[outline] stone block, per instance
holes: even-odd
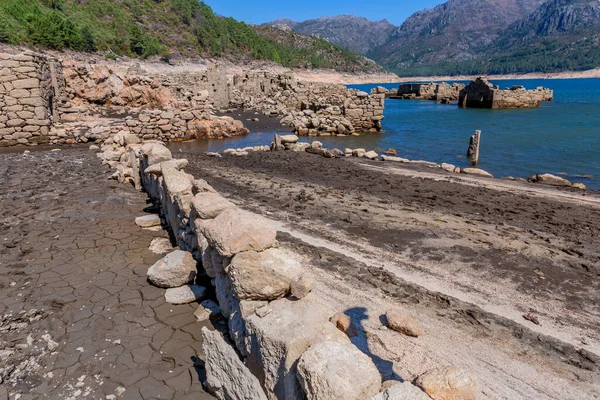
[[[314,344],[303,354],[298,363],[298,376],[307,400],[317,400],[321,399],[336,400],[364,400],[378,393],[382,383],[380,374],[370,358],[362,352],[353,344],[348,341],[334,340],[336,341],[326,341]]]
[[[242,211],[236,208],[223,211],[219,216],[214,219],[207,222],[202,230],[209,243],[222,255],[228,257],[244,251],[263,251],[273,246],[276,242],[276,230],[264,219],[254,214]]]
[[[176,288],[187,284],[193,282],[197,274],[196,263],[191,254],[191,253],[180,250],[176,250],[170,253],[149,268],[147,274],[148,280],[157,287],[166,288]]]
[[[245,318],[245,327],[247,334],[247,365],[266,390],[269,400],[285,399],[300,400],[307,398],[299,384],[297,373],[298,360],[310,346],[323,341],[350,341],[347,337],[327,321],[331,311],[325,308],[312,293],[306,297],[296,301],[281,299],[272,302]]]
[[[202,330],[203,342],[202,346],[205,357],[206,373],[206,383],[208,391],[221,400],[229,399],[242,400],[268,400],[258,380],[240,360],[234,349],[228,344],[225,341],[219,332],[209,330],[204,326]]]
[[[39,86],[39,79],[35,78],[29,78],[25,79],[19,79],[12,82],[13,85],[15,89],[25,89],[38,88]]]
[[[196,216],[201,219],[211,219],[215,218],[225,210],[235,208],[235,205],[218,194],[213,192],[202,192],[195,195],[191,203],[192,210],[194,210]]]
[[[288,250],[273,248],[261,252],[249,251],[237,254],[231,261],[228,271],[233,289],[240,300],[274,300],[289,295],[291,282],[298,278],[304,272],[300,261],[300,256]]]

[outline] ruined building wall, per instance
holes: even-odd
[[[291,74],[248,73],[242,76],[235,76],[231,85],[231,104],[241,107],[260,110],[265,114],[282,117],[283,122],[293,127],[298,134],[347,133],[356,131],[360,132],[375,131],[381,130],[385,98],[384,91],[377,89],[370,94],[353,89],[347,89],[344,85],[299,81]]]
[[[202,136],[212,137],[215,132],[206,132],[206,127],[197,128],[198,121],[205,119],[215,121],[213,110],[238,106],[259,111],[282,120],[299,134],[322,135],[380,131],[383,117],[384,95],[378,88],[370,94],[356,90],[348,90],[344,85],[316,83],[299,81],[291,74],[250,73],[228,77],[226,69],[210,63],[204,71],[148,75],[138,67],[124,64],[97,64],[71,60],[60,62],[42,54],[28,52],[17,55],[0,54],[0,146],[31,145],[46,143],[56,144],[106,140],[106,132],[113,132],[122,127],[141,137],[153,137],[170,140]],[[152,110],[172,111],[176,114],[193,115],[193,119],[150,118],[147,122],[137,117]],[[109,114],[122,115],[123,121],[106,121],[107,129],[86,126],[86,121],[90,121],[112,109]],[[217,121],[207,129],[231,126],[228,132],[219,131],[221,136],[244,134],[244,130],[234,124]]]
[[[485,79],[481,78],[474,80],[460,92],[459,102],[459,106],[469,108],[507,109],[516,108],[535,108],[540,107],[541,103],[553,100],[553,91],[542,87],[539,87],[534,90],[526,90],[524,87],[518,86],[504,90],[501,90]]]
[[[58,120],[60,107],[65,99],[64,92],[65,86],[59,63],[52,58],[32,52],[26,52],[19,54],[0,54],[0,147],[12,146],[19,144],[36,144],[49,142],[49,129],[53,122]]]

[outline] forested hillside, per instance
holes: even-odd
[[[166,59],[175,54],[186,56],[220,56],[239,59],[245,57],[276,62],[287,67],[319,67],[348,71],[363,70],[364,64],[363,59],[324,40],[311,40],[309,46],[299,49],[291,45],[270,40],[245,23],[216,15],[209,6],[196,0],[0,0],[0,41],[12,44],[25,44],[36,47],[60,50],[69,49],[88,52],[101,51],[110,54],[144,57],[159,55]]]

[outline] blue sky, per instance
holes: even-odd
[[[288,18],[298,21],[302,21],[323,16],[331,16],[345,14],[352,14],[365,17],[371,20],[378,20],[385,19],[394,24],[399,25],[414,12],[427,8],[433,7],[446,1],[444,0],[381,0],[375,1],[355,0],[306,0],[302,1],[278,0],[203,0],[222,16],[230,16],[247,23],[258,24],[280,18]]]

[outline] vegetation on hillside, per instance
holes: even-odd
[[[358,65],[359,57],[322,40],[311,40],[312,45],[305,48],[296,48],[292,45],[270,40],[245,23],[216,15],[208,5],[196,0],[0,0],[0,41],[12,44],[23,44],[57,50],[70,49],[89,52],[101,51],[130,56],[146,57],[159,54],[167,58],[173,53],[189,56],[201,55],[208,56],[245,57],[273,61],[288,67],[307,67],[340,69],[340,66]]]

